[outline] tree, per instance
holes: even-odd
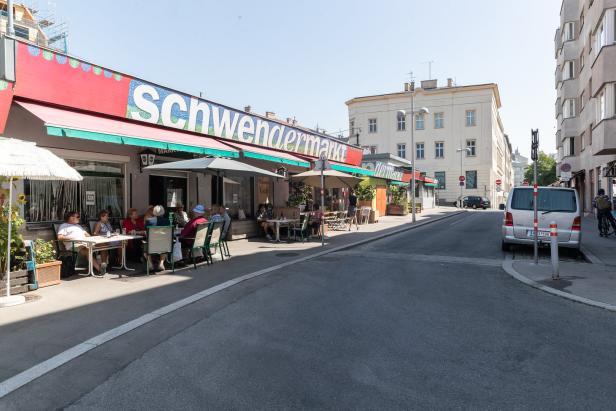
[[[539,186],[546,186],[551,184],[556,181],[556,161],[549,155],[540,151],[537,163],[537,182]],[[533,162],[525,170],[524,178],[531,184],[532,184],[534,180],[533,176]]]

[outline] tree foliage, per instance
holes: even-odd
[[[551,184],[556,181],[556,161],[549,155],[540,151],[537,163],[537,182],[539,186],[547,186]],[[527,167],[525,171],[524,177],[532,186],[533,182],[533,163],[531,162]]]

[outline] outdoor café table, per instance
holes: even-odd
[[[126,266],[126,243],[131,240],[141,239],[144,236],[119,234],[117,235],[113,235],[109,237],[105,236],[91,236],[78,240],[78,243],[83,243],[88,249],[88,271],[87,275],[101,278],[104,276],[95,274],[93,268],[93,253],[96,251],[116,249],[122,249],[122,262],[120,267],[113,267],[113,268],[133,271],[135,270]]]
[[[276,235],[275,240],[276,242],[280,242],[280,227],[282,226],[286,226],[290,227],[300,222],[300,220],[298,219],[288,219],[285,218],[281,219],[270,219],[266,220],[267,222],[275,225],[275,229]]]

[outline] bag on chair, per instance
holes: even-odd
[[[183,258],[181,243],[178,241],[174,243],[173,250],[173,261],[176,262],[181,261]]]

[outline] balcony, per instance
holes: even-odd
[[[616,45],[609,45],[602,48],[597,58],[592,65],[592,94],[594,97],[604,84],[608,82],[616,82],[616,70],[613,69],[616,67]]]
[[[592,131],[592,141],[593,155],[605,155],[616,154],[616,117],[611,117],[613,118],[606,119],[597,124]]]

